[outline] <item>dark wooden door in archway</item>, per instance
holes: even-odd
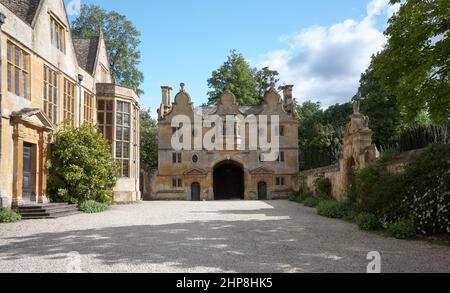
[[[214,200],[221,200],[244,199],[244,194],[245,190],[244,183],[244,172],[242,168],[236,164],[232,163],[225,163],[216,167],[214,171]]]
[[[191,200],[194,201],[199,201],[201,200],[200,195],[200,184],[196,182],[191,185]]]
[[[258,183],[258,200],[266,200],[268,199],[267,194],[267,186],[266,182],[262,181]]]

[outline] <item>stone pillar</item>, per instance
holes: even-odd
[[[13,171],[13,193],[12,206],[15,207],[23,205],[23,200],[22,196],[23,190],[23,147],[24,143],[23,138],[20,137],[18,133],[14,133],[14,161],[13,166],[14,164]],[[14,130],[18,132],[18,129]]]
[[[38,146],[39,150],[38,170],[38,174],[36,174],[37,181],[39,182],[37,187],[38,199],[38,204],[44,204],[49,202],[47,195],[47,175],[48,171],[47,170],[48,148],[47,138],[46,137],[47,133],[43,131],[40,133],[40,137]]]

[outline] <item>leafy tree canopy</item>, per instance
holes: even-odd
[[[414,120],[423,110],[427,111],[435,122],[447,122],[450,114],[450,84],[449,80],[450,66],[450,17],[450,4],[448,0],[435,0],[431,1],[415,0],[402,1],[398,0],[390,0],[391,4],[402,3],[400,10],[389,21],[389,25],[385,33],[388,38],[388,42],[384,50],[374,58],[372,63],[375,68],[381,83],[389,93],[396,97],[401,107],[405,110],[406,118],[410,121]]]
[[[145,166],[152,168],[156,168],[158,165],[158,131],[157,122],[151,117],[151,113],[150,109],[140,111],[140,151],[141,163]]]
[[[103,31],[107,48],[108,57],[112,76],[116,83],[131,87],[136,89],[138,93],[142,93],[140,87],[144,79],[143,73],[137,68],[140,62],[141,54],[139,50],[140,40],[140,33],[133,24],[125,16],[113,11],[109,12],[104,10],[97,5],[81,5],[81,11],[78,17],[72,23],[72,32],[75,36],[82,37],[94,37],[99,35],[100,30]]]
[[[211,90],[208,94],[209,97],[208,102],[209,105],[213,105],[218,103],[222,94],[224,89],[228,86],[235,95],[239,105],[259,105],[263,99],[265,93],[271,86],[275,87],[279,80],[278,77],[278,72],[271,70],[267,67],[260,70],[251,67],[245,59],[243,55],[234,50],[232,50],[226,62],[218,69],[212,72],[212,76],[208,81],[208,85]]]

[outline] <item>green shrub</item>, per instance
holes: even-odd
[[[315,185],[317,196],[327,198],[331,198],[332,194],[332,184],[329,178],[320,178],[315,181]]]
[[[332,200],[324,200],[326,201],[321,201],[317,207],[318,211],[318,214],[325,217],[338,219],[342,219],[350,221],[354,221],[356,216],[358,215],[359,210],[357,205],[349,202],[340,203]]]
[[[299,195],[295,193],[292,193],[289,197],[289,201],[296,202]]]
[[[375,214],[379,218],[385,219],[388,222],[395,222],[402,218],[408,217],[408,210],[402,205],[402,201],[404,198],[404,179],[403,175],[399,175],[389,174],[385,169],[385,165],[378,163],[366,167],[357,171],[356,175],[353,180],[350,188],[354,198],[364,212]]]
[[[105,211],[109,209],[109,205],[105,203],[100,203],[92,200],[88,200],[81,203],[79,207],[80,211],[81,211],[85,213],[100,213]]]
[[[416,227],[413,220],[403,220],[396,223],[390,224],[389,227],[389,231],[392,236],[398,239],[408,240],[412,239],[416,239],[417,233]]]
[[[103,137],[96,130],[93,126],[87,125],[80,128],[74,128],[57,132],[54,136],[54,144],[51,151],[48,184],[48,190],[52,200],[56,202],[61,202],[80,203],[87,200],[94,200],[98,202],[112,203],[112,192],[113,188],[116,183],[116,177],[118,173],[118,166],[112,156],[109,145]]]
[[[381,222],[379,220],[376,215],[368,213],[360,213],[356,218],[356,222],[361,230],[366,231],[371,231],[378,230],[382,228]]]
[[[425,235],[450,234],[450,145],[435,145],[431,146],[407,166],[404,177],[405,181],[404,187],[405,193],[403,204],[409,211],[409,215],[414,221],[419,232]]]
[[[297,202],[303,204],[308,198],[312,198],[314,197],[313,193],[304,193],[300,194],[297,198]]]
[[[13,211],[9,209],[4,208],[0,208],[0,223],[13,223],[21,220],[21,216]]]
[[[318,205],[321,201],[322,200],[316,197],[308,197],[304,199],[302,203],[307,207],[309,207],[314,208],[318,206]]]
[[[319,215],[330,218],[334,218],[339,219],[343,217],[341,213],[341,211],[339,203],[335,201],[329,200],[325,200],[320,202],[317,206],[317,211]]]

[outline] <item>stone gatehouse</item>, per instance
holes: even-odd
[[[172,101],[172,87],[162,87],[162,104],[158,111],[159,143],[159,163],[158,170],[152,180],[152,192],[146,199],[157,200],[216,200],[231,199],[260,200],[283,199],[288,197],[291,192],[298,190],[298,174],[299,170],[298,159],[298,125],[292,92],[294,86],[284,86],[283,91],[283,97],[273,88],[267,92],[262,103],[256,106],[239,106],[234,95],[229,89],[225,90],[217,106],[204,106],[195,108],[189,95],[181,83],[181,89]],[[234,147],[230,149],[227,144],[220,150],[209,151],[203,147],[199,150],[193,146],[190,150],[175,151],[172,145],[172,137],[177,130],[172,124],[172,120],[179,115],[187,116],[190,120],[201,119],[209,115],[215,115],[223,118],[231,116],[250,117],[260,117],[264,115],[269,118],[267,125],[267,135],[275,135],[279,140],[279,151],[276,155],[278,159],[269,161],[261,159],[265,151],[258,149],[237,148],[236,146],[250,146],[250,138],[248,134],[250,125],[246,124],[238,129],[236,125],[230,132],[226,125],[218,135],[222,135],[224,140],[231,139]],[[200,141],[211,128],[201,125],[193,124],[189,130],[193,138],[200,136]],[[271,126],[274,115],[280,118],[276,128]],[[262,130],[258,128],[258,136]]]

